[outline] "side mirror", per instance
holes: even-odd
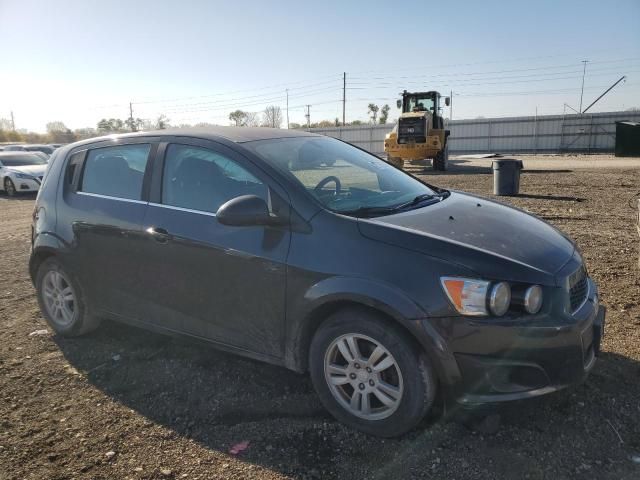
[[[219,222],[225,225],[234,226],[248,226],[265,225],[272,223],[267,204],[263,199],[254,195],[244,195],[232,199],[221,205],[217,211],[216,216]]]
[[[446,106],[450,106],[450,97],[445,97],[445,104]]]
[[[396,104],[398,109],[401,109],[402,107],[402,100],[397,100]]]

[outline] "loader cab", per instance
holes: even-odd
[[[405,90],[402,94],[402,99],[397,101],[397,107],[402,109],[402,113],[417,112],[426,111],[438,115],[441,108],[440,104],[441,96],[438,92],[435,91],[410,93]],[[445,105],[449,105],[449,97],[445,97]]]

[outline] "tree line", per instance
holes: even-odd
[[[171,127],[170,119],[162,113],[155,120],[136,118],[103,118],[97,123],[95,128],[87,127],[70,130],[62,121],[53,121],[46,124],[46,133],[31,132],[24,129],[13,130],[11,122],[7,119],[0,118],[0,142],[35,143],[69,143],[105,134],[164,129]],[[230,125],[242,127],[261,127],[282,128],[284,121],[284,116],[280,106],[270,105],[262,112],[250,112],[237,109],[229,114]],[[386,104],[380,108],[376,104],[370,103],[367,110],[370,124],[386,124],[390,113],[390,107]],[[295,129],[306,128],[324,128],[341,126],[342,122],[338,117],[333,120],[323,120],[306,124],[302,124],[294,122],[289,123],[289,128]],[[204,122],[193,125],[189,124],[183,124],[173,125],[179,128],[215,126],[215,124]],[[355,120],[345,124],[349,126],[366,125],[365,121]]]

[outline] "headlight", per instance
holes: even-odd
[[[492,313],[497,316],[502,316],[508,311],[511,300],[511,290],[509,284],[505,282],[499,282],[492,287],[489,298],[489,306]]]
[[[542,306],[543,300],[543,295],[542,288],[538,285],[534,285],[527,288],[524,295],[524,301],[523,303],[525,311],[530,314],[535,314],[539,312]]]
[[[449,299],[459,313],[472,316],[482,316],[487,315],[487,294],[490,283],[487,281],[454,277],[443,277],[441,280],[442,285]]]
[[[489,281],[456,277],[442,277],[441,281],[443,288],[451,302],[459,313],[463,315],[476,316],[485,316],[490,313],[497,316],[503,316],[508,310],[511,303],[511,289],[509,284],[505,282],[496,283],[492,285]]]
[[[18,178],[27,179],[31,179],[34,178],[30,175],[24,173],[18,172],[14,172],[14,175]]]

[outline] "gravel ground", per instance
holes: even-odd
[[[223,353],[180,339],[162,336],[107,322],[90,337],[66,340],[51,334],[41,317],[27,272],[29,226],[34,197],[0,200],[0,479],[92,479],[219,478],[314,479],[318,478],[549,479],[640,479],[640,281],[638,271],[638,238],[628,201],[640,188],[640,159],[615,169],[573,170],[580,158],[540,158],[546,166],[536,171],[528,160],[521,181],[521,196],[500,200],[533,211],[577,240],[609,312],[604,352],[584,385],[542,398],[505,406],[489,419],[443,419],[434,414],[418,429],[397,440],[380,440],[355,432],[334,421],[321,407],[306,376]],[[492,183],[487,161],[455,161],[450,173],[426,176],[430,183],[490,196]],[[248,440],[249,447],[237,456],[229,453],[230,446]]]

